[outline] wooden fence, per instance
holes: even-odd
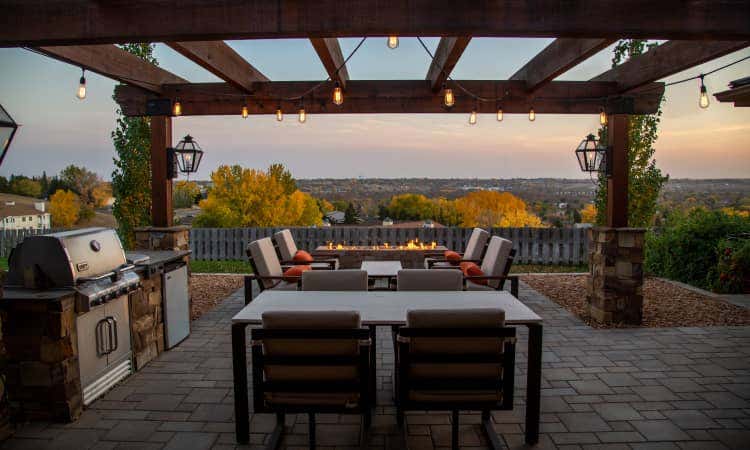
[[[33,235],[50,233],[58,231],[64,231],[61,229],[47,229],[43,230],[39,229],[21,229],[17,230],[0,230],[0,257],[7,258],[13,248],[27,236]]]
[[[472,229],[468,228],[414,228],[372,227],[323,227],[321,228],[290,228],[299,249],[312,250],[329,242],[351,245],[373,245],[385,243],[396,244],[417,238],[424,243],[434,242],[462,252]],[[516,262],[520,264],[562,264],[579,265],[588,263],[588,242],[587,229],[567,228],[494,228],[488,231],[493,235],[498,235],[512,241],[517,252]],[[245,250],[248,243],[254,240],[271,236],[282,228],[193,228],[190,232],[190,243],[193,259],[220,260],[238,260],[246,258]]]

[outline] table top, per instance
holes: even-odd
[[[346,246],[340,249],[335,247],[330,248],[325,245],[316,247],[315,253],[324,252],[338,253],[343,252],[364,252],[362,251],[373,252],[427,252],[442,253],[448,249],[446,246],[439,245],[434,248],[427,246],[424,248],[408,248],[404,246],[391,245],[387,248],[381,245],[377,246],[373,245],[353,246]]]
[[[543,319],[507,291],[312,291],[284,291],[271,289],[262,292],[231,319],[232,323],[261,324],[263,311],[359,311],[363,325],[405,325],[407,311],[415,309],[456,309],[479,308],[502,308],[506,314],[506,324],[539,324]]]
[[[361,269],[366,271],[369,276],[383,277],[390,276],[396,276],[399,270],[401,270],[402,266],[400,261],[378,261],[368,260],[362,262]]]

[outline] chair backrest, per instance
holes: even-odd
[[[487,247],[487,250],[481,264],[481,269],[485,276],[501,276],[507,273],[505,269],[509,262],[509,258],[513,245],[511,241],[497,236],[492,236]],[[497,280],[490,280],[488,284],[492,287],[496,288],[501,285],[501,281]]]
[[[337,406],[344,408],[356,408],[364,399],[362,393],[366,393],[369,373],[369,356],[368,349],[369,329],[361,328],[359,312],[354,311],[268,311],[262,314],[262,328],[250,331],[253,342],[253,380],[256,411],[264,411],[268,405],[302,405],[314,409],[315,405]]]
[[[463,286],[463,273],[459,270],[404,269],[397,272],[397,290],[402,291],[441,291],[462,290]]]
[[[284,229],[274,234],[273,237],[278,247],[279,253],[282,260],[287,261],[291,261],[294,257],[298,249],[295,242],[290,230],[288,229]]]
[[[272,242],[270,238],[263,238],[252,242],[248,246],[248,255],[253,261],[253,265],[259,276],[263,277],[272,276],[272,277],[283,276],[282,268]],[[270,288],[279,283],[278,280],[260,280],[265,288]]]
[[[489,233],[483,229],[479,228],[474,228],[467,242],[465,249],[463,258],[470,260],[480,260],[484,251],[486,245],[489,238]]]
[[[366,271],[357,269],[345,269],[343,270],[317,270],[307,271],[302,274],[301,282],[303,291],[368,291],[368,277]]]
[[[481,309],[411,310],[407,312],[407,327],[399,329],[397,339],[399,343],[399,397],[402,401],[445,405],[457,404],[467,406],[477,403],[487,405],[507,407],[512,405],[513,374],[515,347],[515,329],[505,327],[505,314],[502,309]]]

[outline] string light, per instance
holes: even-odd
[[[448,88],[447,87],[445,83],[443,84],[444,98],[444,103],[446,107],[453,107],[455,103],[455,97],[454,97],[452,89]]]
[[[700,91],[699,104],[700,108],[705,109],[709,108],[709,99],[708,95],[707,90],[704,83],[704,76],[702,73],[699,78],[700,78]]]
[[[283,120],[283,112],[281,108],[281,107],[280,103],[277,107],[275,115],[276,115],[276,119],[279,123],[280,122]]]
[[[300,108],[298,114],[298,120],[301,124],[306,122],[306,111],[305,111],[303,102],[301,99],[300,104]]]
[[[344,100],[343,97],[343,92],[338,81],[337,81],[334,88],[333,93],[333,103],[338,106],[342,105]]]
[[[502,122],[503,120],[503,111],[502,106],[498,105],[497,109],[496,118],[498,122]]]
[[[86,88],[85,69],[82,68],[82,76],[80,77],[79,84],[76,97],[81,100],[85,99],[86,95]]]
[[[536,118],[536,115],[533,106],[532,106],[529,111],[528,116],[529,121],[533,122]]]
[[[469,124],[471,125],[475,125],[477,122],[477,107],[475,103],[475,106],[473,110],[471,111],[469,119]]]
[[[241,111],[241,115],[243,119],[247,119],[248,115],[248,108],[247,106],[243,106]]]
[[[602,126],[606,126],[608,122],[608,117],[603,107],[602,107],[600,111],[599,118],[601,127]]]
[[[390,35],[392,36],[388,36],[387,43],[388,48],[392,49],[396,49],[399,45],[399,40],[398,36],[394,35]]]
[[[173,105],[173,116],[181,116],[182,114],[181,104],[179,100],[180,99],[176,99]]]

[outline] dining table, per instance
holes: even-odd
[[[506,324],[528,327],[528,350],[526,394],[525,443],[532,445],[537,443],[539,438],[542,344],[543,327],[542,318],[509,292],[505,291],[285,291],[267,290],[262,292],[232,318],[232,340],[236,439],[238,443],[247,443],[249,439],[249,403],[248,392],[246,327],[262,325],[262,314],[267,311],[287,311],[292,312],[315,311],[359,311],[362,325],[370,327],[385,326],[390,327],[406,325],[407,311],[419,309],[452,309],[499,308],[505,311]]]

